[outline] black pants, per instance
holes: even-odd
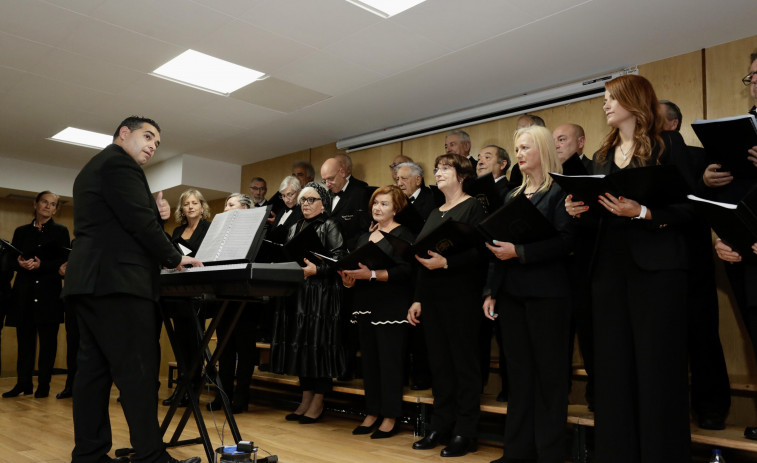
[[[571,310],[570,298],[519,298],[500,293],[497,300],[500,325],[510,381],[507,420],[505,432],[505,455],[510,458],[533,459],[541,463],[565,461],[565,424],[567,419],[568,391],[569,382],[565,375],[565,365],[570,363],[569,341]]]
[[[78,358],[78,371],[74,382],[73,399],[73,408],[75,447],[72,453],[72,463],[110,463],[107,453],[113,444],[108,411],[111,387],[114,382],[120,391],[121,403],[130,433],[130,441],[135,452],[130,461],[137,463],[165,462],[168,458],[159,428],[157,417],[157,390],[155,386],[158,378],[159,364],[159,351],[158,342],[159,318],[156,305],[153,301],[132,296],[120,294],[100,297],[80,296],[73,298],[80,331],[80,346]]]
[[[370,315],[360,315],[358,319],[358,329],[360,337],[366,405],[366,413],[370,415],[380,415],[385,418],[395,418],[402,415],[402,404],[404,360],[408,335],[409,324],[405,323],[397,324],[388,323],[384,324],[372,324]]]
[[[219,361],[219,374],[222,389],[235,404],[243,405],[249,403],[250,388],[253,371],[257,360],[256,338],[252,334],[256,328],[260,316],[258,304],[249,303],[244,309],[238,307],[228,308],[218,326],[218,343],[227,338],[227,343]],[[234,330],[230,330],[230,322],[237,310],[243,310]],[[237,379],[236,387],[234,387],[234,379],[235,375]]]
[[[66,389],[70,389],[73,387],[73,383],[77,369],[77,359],[80,337],[78,324],[74,309],[72,304],[67,304],[65,317],[66,339],[66,343],[67,349],[66,353],[67,367],[67,376],[65,386]]]
[[[461,304],[448,301],[444,304],[432,301],[422,303],[422,321],[425,325],[425,331],[432,377],[432,384],[434,396],[434,409],[429,429],[466,437],[476,437],[480,411],[480,398],[481,388],[479,350],[480,319],[482,315],[478,296],[468,300],[463,299]]]
[[[690,461],[690,433],[688,399],[686,318],[687,271],[674,269],[655,271],[644,270],[635,265],[627,249],[620,245],[615,252],[599,252],[593,276],[593,299],[595,338],[595,443],[597,461],[609,461],[620,463]]]
[[[18,323],[16,328],[17,334],[18,357],[17,362],[18,384],[24,386],[31,386],[35,360],[37,353],[37,338],[39,338],[39,347],[38,369],[39,373],[38,382],[38,387],[48,391],[57,352],[57,337],[60,323],[36,323],[29,317],[23,317]]]

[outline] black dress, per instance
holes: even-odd
[[[595,342],[595,404],[597,460],[619,462],[662,462],[690,460],[690,431],[688,402],[687,333],[687,273],[689,264],[682,229],[688,226],[693,216],[690,204],[680,203],[650,208],[653,220],[638,220],[614,216],[601,220],[595,254],[592,263],[592,288]],[[685,165],[686,150],[680,138],[663,134],[665,148],[660,159],[661,164]],[[606,174],[620,170],[609,155],[606,163],[594,162],[594,173]],[[653,154],[651,164],[658,157]],[[603,207],[597,203],[589,207]]]
[[[341,309],[342,287],[341,280],[332,265],[324,261],[316,262],[317,274],[306,279],[294,298],[277,307],[274,318],[273,335],[271,346],[271,370],[276,373],[300,376],[301,385],[304,390],[311,390],[311,379],[323,380],[316,388],[315,393],[325,393],[330,386],[330,379],[343,374],[345,367],[345,357],[341,333]],[[313,218],[300,220],[290,228],[288,239],[306,227],[315,227],[315,231],[330,257],[337,259],[346,255],[343,238],[337,222],[321,214]]]
[[[30,271],[24,269],[15,263],[16,276],[13,286],[13,306],[8,315],[7,324],[17,328],[18,355],[17,368],[19,385],[31,388],[34,363],[36,354],[37,336],[39,336],[40,348],[38,364],[39,368],[39,392],[48,390],[57,351],[57,337],[59,326],[63,321],[64,306],[60,298],[62,286],[62,277],[58,274],[59,267],[67,260],[62,248],[70,247],[70,238],[68,228],[58,224],[51,218],[39,229],[32,223],[17,228],[14,233],[12,244],[26,254],[37,256],[41,263],[40,268]]]
[[[479,339],[481,319],[482,289],[486,271],[486,262],[480,246],[447,255],[448,269],[429,270],[421,266],[418,273],[414,302],[421,302],[421,323],[425,325],[425,330],[434,396],[434,410],[430,425],[430,430],[472,438],[476,436],[480,409],[481,377],[479,357]],[[431,213],[419,235],[419,239],[446,220],[475,224],[484,219],[484,211],[478,200],[471,197],[444,212],[436,209]]]
[[[536,193],[529,199],[559,232],[557,236],[541,241],[525,244],[514,244],[518,257],[503,261],[496,259],[491,263],[484,295],[491,295],[495,300],[505,353],[509,382],[508,416],[505,432],[505,456],[513,459],[545,462],[563,462],[565,450],[565,424],[567,417],[569,382],[566,371],[570,361],[570,348],[571,288],[567,260],[573,246],[573,230],[564,205],[565,194],[556,183],[548,191]],[[516,196],[511,193],[506,200],[510,201]]]
[[[366,403],[366,413],[370,415],[379,415],[385,418],[396,418],[402,414],[402,397],[404,377],[404,367],[409,329],[407,318],[407,311],[411,304],[413,295],[412,278],[412,267],[410,263],[395,256],[395,264],[387,269],[388,277],[387,282],[358,280],[351,291],[353,296],[353,318],[357,321],[360,343]],[[413,232],[401,225],[391,230],[390,234],[410,242],[414,239]],[[382,239],[374,244],[389,255],[393,255],[393,249],[386,239]],[[369,241],[370,233],[366,233],[358,239],[357,246],[362,246]]]

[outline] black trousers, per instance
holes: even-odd
[[[597,461],[620,463],[690,461],[690,435],[688,398],[686,316],[687,272],[683,270],[647,271],[636,266],[626,247],[619,243],[615,248],[599,249],[593,276],[593,298],[595,338],[595,444]]]
[[[37,356],[37,341],[39,337],[38,380],[38,387],[44,390],[48,389],[57,352],[57,337],[60,324],[55,322],[49,323],[35,323],[30,316],[24,316],[19,320],[16,328],[18,353],[17,362],[18,385],[31,386],[35,360]]]
[[[395,418],[401,416],[404,373],[404,363],[409,327],[407,323],[394,324],[390,323],[382,324],[372,324],[370,314],[358,316],[358,330],[360,338],[366,405],[366,413],[370,415],[379,415],[385,418]]]
[[[570,298],[522,298],[500,293],[497,300],[500,327],[507,361],[508,375],[510,379],[507,421],[505,432],[505,455],[510,458],[525,459],[534,459],[540,463],[565,461],[565,426],[567,415],[569,381],[565,374],[565,365],[570,363],[569,339],[571,312]]]
[[[77,369],[77,359],[80,337],[78,324],[74,309],[72,304],[67,304],[65,317],[66,339],[66,343],[67,349],[66,353],[67,367],[67,376],[65,386],[66,390],[73,387],[73,383]]]
[[[72,463],[111,463],[107,454],[113,444],[108,411],[111,387],[114,382],[120,391],[121,403],[130,433],[130,441],[135,452],[130,461],[137,463],[167,462],[168,458],[159,428],[157,417],[157,383],[160,359],[158,339],[159,319],[157,307],[153,301],[128,295],[119,294],[99,297],[91,296],[79,296],[72,298],[80,328],[80,343],[77,374],[74,382],[73,397],[73,409],[75,445],[72,455]]]
[[[480,306],[480,298],[475,296],[461,301],[445,301],[433,300],[422,303],[422,321],[425,325],[425,331],[431,371],[434,400],[434,409],[429,428],[436,431],[467,437],[476,437],[480,412],[481,383],[479,353],[480,318],[483,317]]]
[[[257,360],[257,351],[255,337],[253,333],[260,317],[260,304],[249,303],[244,310],[237,306],[226,311],[218,326],[218,342],[228,338],[226,346],[219,360],[219,375],[222,389],[233,402],[240,405],[249,403],[250,388],[253,371]],[[243,310],[234,330],[230,329],[231,320],[237,310]],[[237,380],[235,388],[234,384],[235,375]]]

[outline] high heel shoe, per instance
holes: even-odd
[[[364,426],[360,425],[353,429],[352,434],[355,435],[363,435],[372,433],[379,423],[380,420],[376,419],[372,425],[368,426]]]
[[[294,413],[290,413],[285,416],[285,420],[288,421],[298,421],[305,415]]]
[[[399,420],[397,420],[394,425],[392,429],[388,431],[382,431],[378,429],[369,437],[372,439],[380,439],[389,438],[397,434],[399,430]]]
[[[302,415],[299,419],[299,423],[302,424],[313,424],[319,421],[323,418],[323,410],[320,415],[318,417],[314,418],[309,417],[305,415]]]
[[[33,386],[31,385],[23,386],[17,383],[11,390],[4,393],[2,395],[3,398],[9,398],[16,397],[23,393],[24,395],[28,395],[33,393]]]

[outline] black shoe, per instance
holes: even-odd
[[[249,408],[249,404],[247,403],[232,403],[231,408],[232,414],[238,414],[243,412],[247,412]]]
[[[302,414],[290,413],[285,416],[285,420],[288,421],[299,421],[303,416]]]
[[[320,415],[318,417],[314,418],[309,417],[305,415],[302,415],[299,419],[299,423],[302,424],[313,424],[319,421],[323,418],[324,412],[323,414],[323,410]]]
[[[445,443],[449,438],[449,434],[442,433],[438,431],[430,431],[425,437],[418,441],[412,444],[413,449],[420,450],[432,449],[436,447],[439,443]]]
[[[21,394],[27,395],[32,394],[33,390],[33,385],[23,386],[16,384],[11,390],[4,393],[2,395],[3,398],[9,398],[16,397]]]
[[[49,396],[49,385],[45,386],[38,386],[38,389],[35,391],[34,396],[36,398],[45,398]]]
[[[180,407],[187,407],[189,404],[189,400],[188,395],[185,394],[178,402],[177,406]],[[172,396],[164,400],[162,403],[165,406],[171,406],[177,399],[175,392]]]
[[[703,429],[714,430],[722,430],[726,428],[725,420],[723,419],[712,417],[707,417],[698,419],[698,424],[699,428]]]
[[[395,421],[393,428],[389,431],[382,431],[378,429],[371,435],[371,439],[380,439],[389,438],[397,434],[399,427],[399,421]]]
[[[372,433],[375,428],[376,428],[379,422],[378,418],[372,425],[368,426],[364,426],[360,425],[353,429],[352,434],[355,435],[364,435]]]
[[[443,457],[456,457],[463,456],[470,452],[475,452],[477,449],[477,444],[476,439],[457,435],[453,437],[450,441],[449,445],[442,450],[440,454]]]
[[[168,398],[162,401],[163,406],[170,406],[177,396],[178,388],[176,388]]]
[[[62,399],[71,398],[72,396],[72,389],[69,387],[65,387],[63,390],[56,395],[56,399]]]
[[[748,439],[755,440],[757,440],[757,427],[746,427],[744,432],[744,436]]]

